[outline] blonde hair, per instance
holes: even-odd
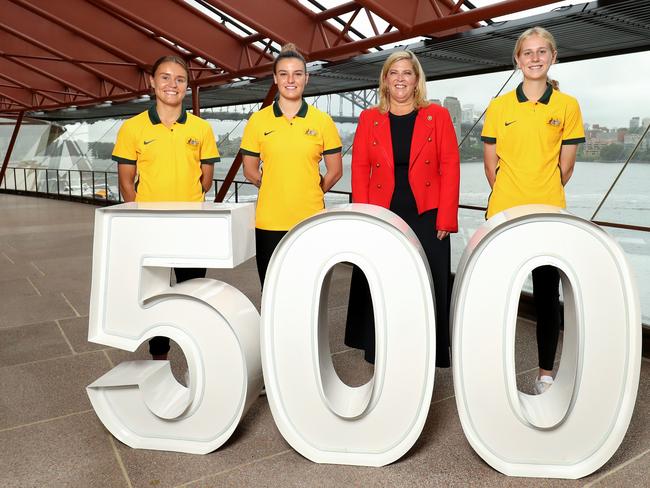
[[[553,35],[547,30],[540,26],[535,26],[528,29],[519,36],[515,44],[513,51],[513,63],[516,70],[518,68],[517,59],[521,52],[523,42],[533,36],[538,36],[546,41],[554,54],[557,55],[557,44]],[[550,78],[547,78],[548,83],[552,85],[554,89],[559,90],[559,82]]]
[[[427,100],[426,87],[426,82],[423,70],[421,65],[415,54],[408,50],[396,51],[387,58],[384,63],[381,71],[379,83],[379,103],[377,107],[383,113],[389,112],[390,106],[390,93],[388,84],[386,82],[386,78],[389,70],[394,63],[403,60],[410,60],[417,79],[417,83],[414,92],[414,108],[417,109],[428,106],[430,102]]]

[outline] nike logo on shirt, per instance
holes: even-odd
[[[146,145],[150,144],[150,143],[155,141],[155,139],[150,139],[152,140],[146,140],[144,141],[144,145]]]
[[[264,132],[264,136],[266,136],[272,133],[273,131],[274,133],[274,130],[270,130],[272,131]]]
[[[515,121],[505,122],[505,126],[508,126],[516,122],[516,119]]]

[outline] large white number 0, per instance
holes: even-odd
[[[300,453],[313,461],[343,464],[381,466],[399,459],[417,440],[429,411],[435,372],[435,318],[430,274],[423,251],[413,232],[399,217],[380,207],[365,205],[351,205],[322,213],[299,224],[281,242],[272,258],[266,278],[262,304],[262,354],[268,398],[276,424],[287,441]],[[331,268],[339,262],[352,262],[363,270],[368,280],[373,299],[376,331],[376,360],[373,380],[357,388],[349,387],[340,380],[333,367],[329,346],[327,322],[327,296]]]
[[[625,435],[633,410],[638,386],[641,356],[641,325],[638,295],[631,271],[623,252],[616,242],[597,226],[551,206],[524,206],[496,215],[475,233],[459,265],[454,292],[453,368],[458,411],[467,438],[478,454],[496,469],[508,475],[571,478],[586,476],[600,467],[613,455]],[[553,265],[561,271],[564,300],[565,326],[561,363],[554,385],[540,396],[525,395],[517,390],[514,360],[514,339],[520,290],[530,270],[542,265]]]
[[[237,289],[216,280],[197,279],[169,287],[171,267],[233,267],[253,255],[253,205],[129,204],[97,211],[89,333],[89,340],[132,351],[153,335],[172,337],[185,352],[192,379],[189,390],[173,380],[167,361],[139,361],[122,363],[87,388],[94,408],[108,429],[128,446],[198,453],[210,452],[225,443],[260,390],[263,363],[269,403],[279,431],[296,450],[315,462],[379,466],[398,460],[417,440],[428,414],[435,372],[435,316],[431,279],[421,247],[408,225],[389,211],[375,206],[353,205],[323,212],[297,225],[280,243],[270,263],[262,303],[261,360],[259,317],[253,305]],[[641,360],[641,333],[638,295],[629,265],[620,247],[599,227],[553,207],[518,207],[491,218],[473,237],[458,267],[453,300],[453,358],[455,391],[460,419],[469,443],[491,466],[508,475],[576,478],[590,474],[604,464],[618,448],[627,429],[636,398]],[[541,396],[530,396],[517,391],[514,343],[520,289],[531,270],[542,265],[556,266],[561,272],[565,307],[565,330],[561,364],[553,387]],[[368,279],[374,303],[376,331],[376,362],[373,380],[355,389],[344,384],[334,370],[329,347],[326,299],[333,266],[344,261],[359,265]]]
[[[95,411],[112,434],[131,447],[202,453],[212,452],[229,438],[242,416],[258,395],[262,384],[261,363],[259,349],[259,316],[253,304],[237,289],[225,283],[209,279],[196,279],[170,287],[170,268],[175,267],[231,268],[254,255],[252,204],[232,205],[205,204],[126,204],[99,210],[96,214],[89,336],[90,341],[132,351],[144,341],[156,335],[167,336],[177,342],[186,356],[191,378],[191,388],[184,387],[173,378],[167,361],[132,361],[122,363],[90,385],[87,390]]]

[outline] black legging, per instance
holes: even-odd
[[[289,231],[280,231],[266,230],[255,228],[256,250],[256,260],[261,287],[263,288],[266,274],[269,263],[275,249],[281,240],[287,233]]]
[[[176,277],[176,282],[179,283],[196,278],[205,278],[207,270],[204,268],[174,268],[174,272]],[[156,336],[149,340],[149,351],[152,356],[157,356],[167,354],[170,349],[170,339],[163,336]]]
[[[537,325],[536,329],[539,363],[539,367],[549,371],[553,369],[559,336],[561,317],[559,295],[559,288],[560,276],[557,268],[553,266],[541,266],[532,271],[533,290],[537,319]]]

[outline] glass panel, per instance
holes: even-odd
[[[623,153],[631,153],[635,146],[637,149],[595,217],[596,220],[650,227],[650,132],[645,132],[644,126],[629,129],[631,133],[625,135],[623,144],[618,145]],[[608,163],[598,163],[602,165],[611,165],[620,168],[622,164]],[[644,124],[650,123],[650,119],[646,118]],[[615,143],[602,150],[614,147]],[[619,147],[614,148],[617,152]]]
[[[6,118],[0,118],[0,161],[4,161],[5,154],[9,144],[9,142],[15,126],[15,120]]]
[[[622,247],[631,266],[635,273],[636,281],[639,290],[642,318],[643,324],[650,324],[650,233],[630,230],[607,227],[603,227]]]

